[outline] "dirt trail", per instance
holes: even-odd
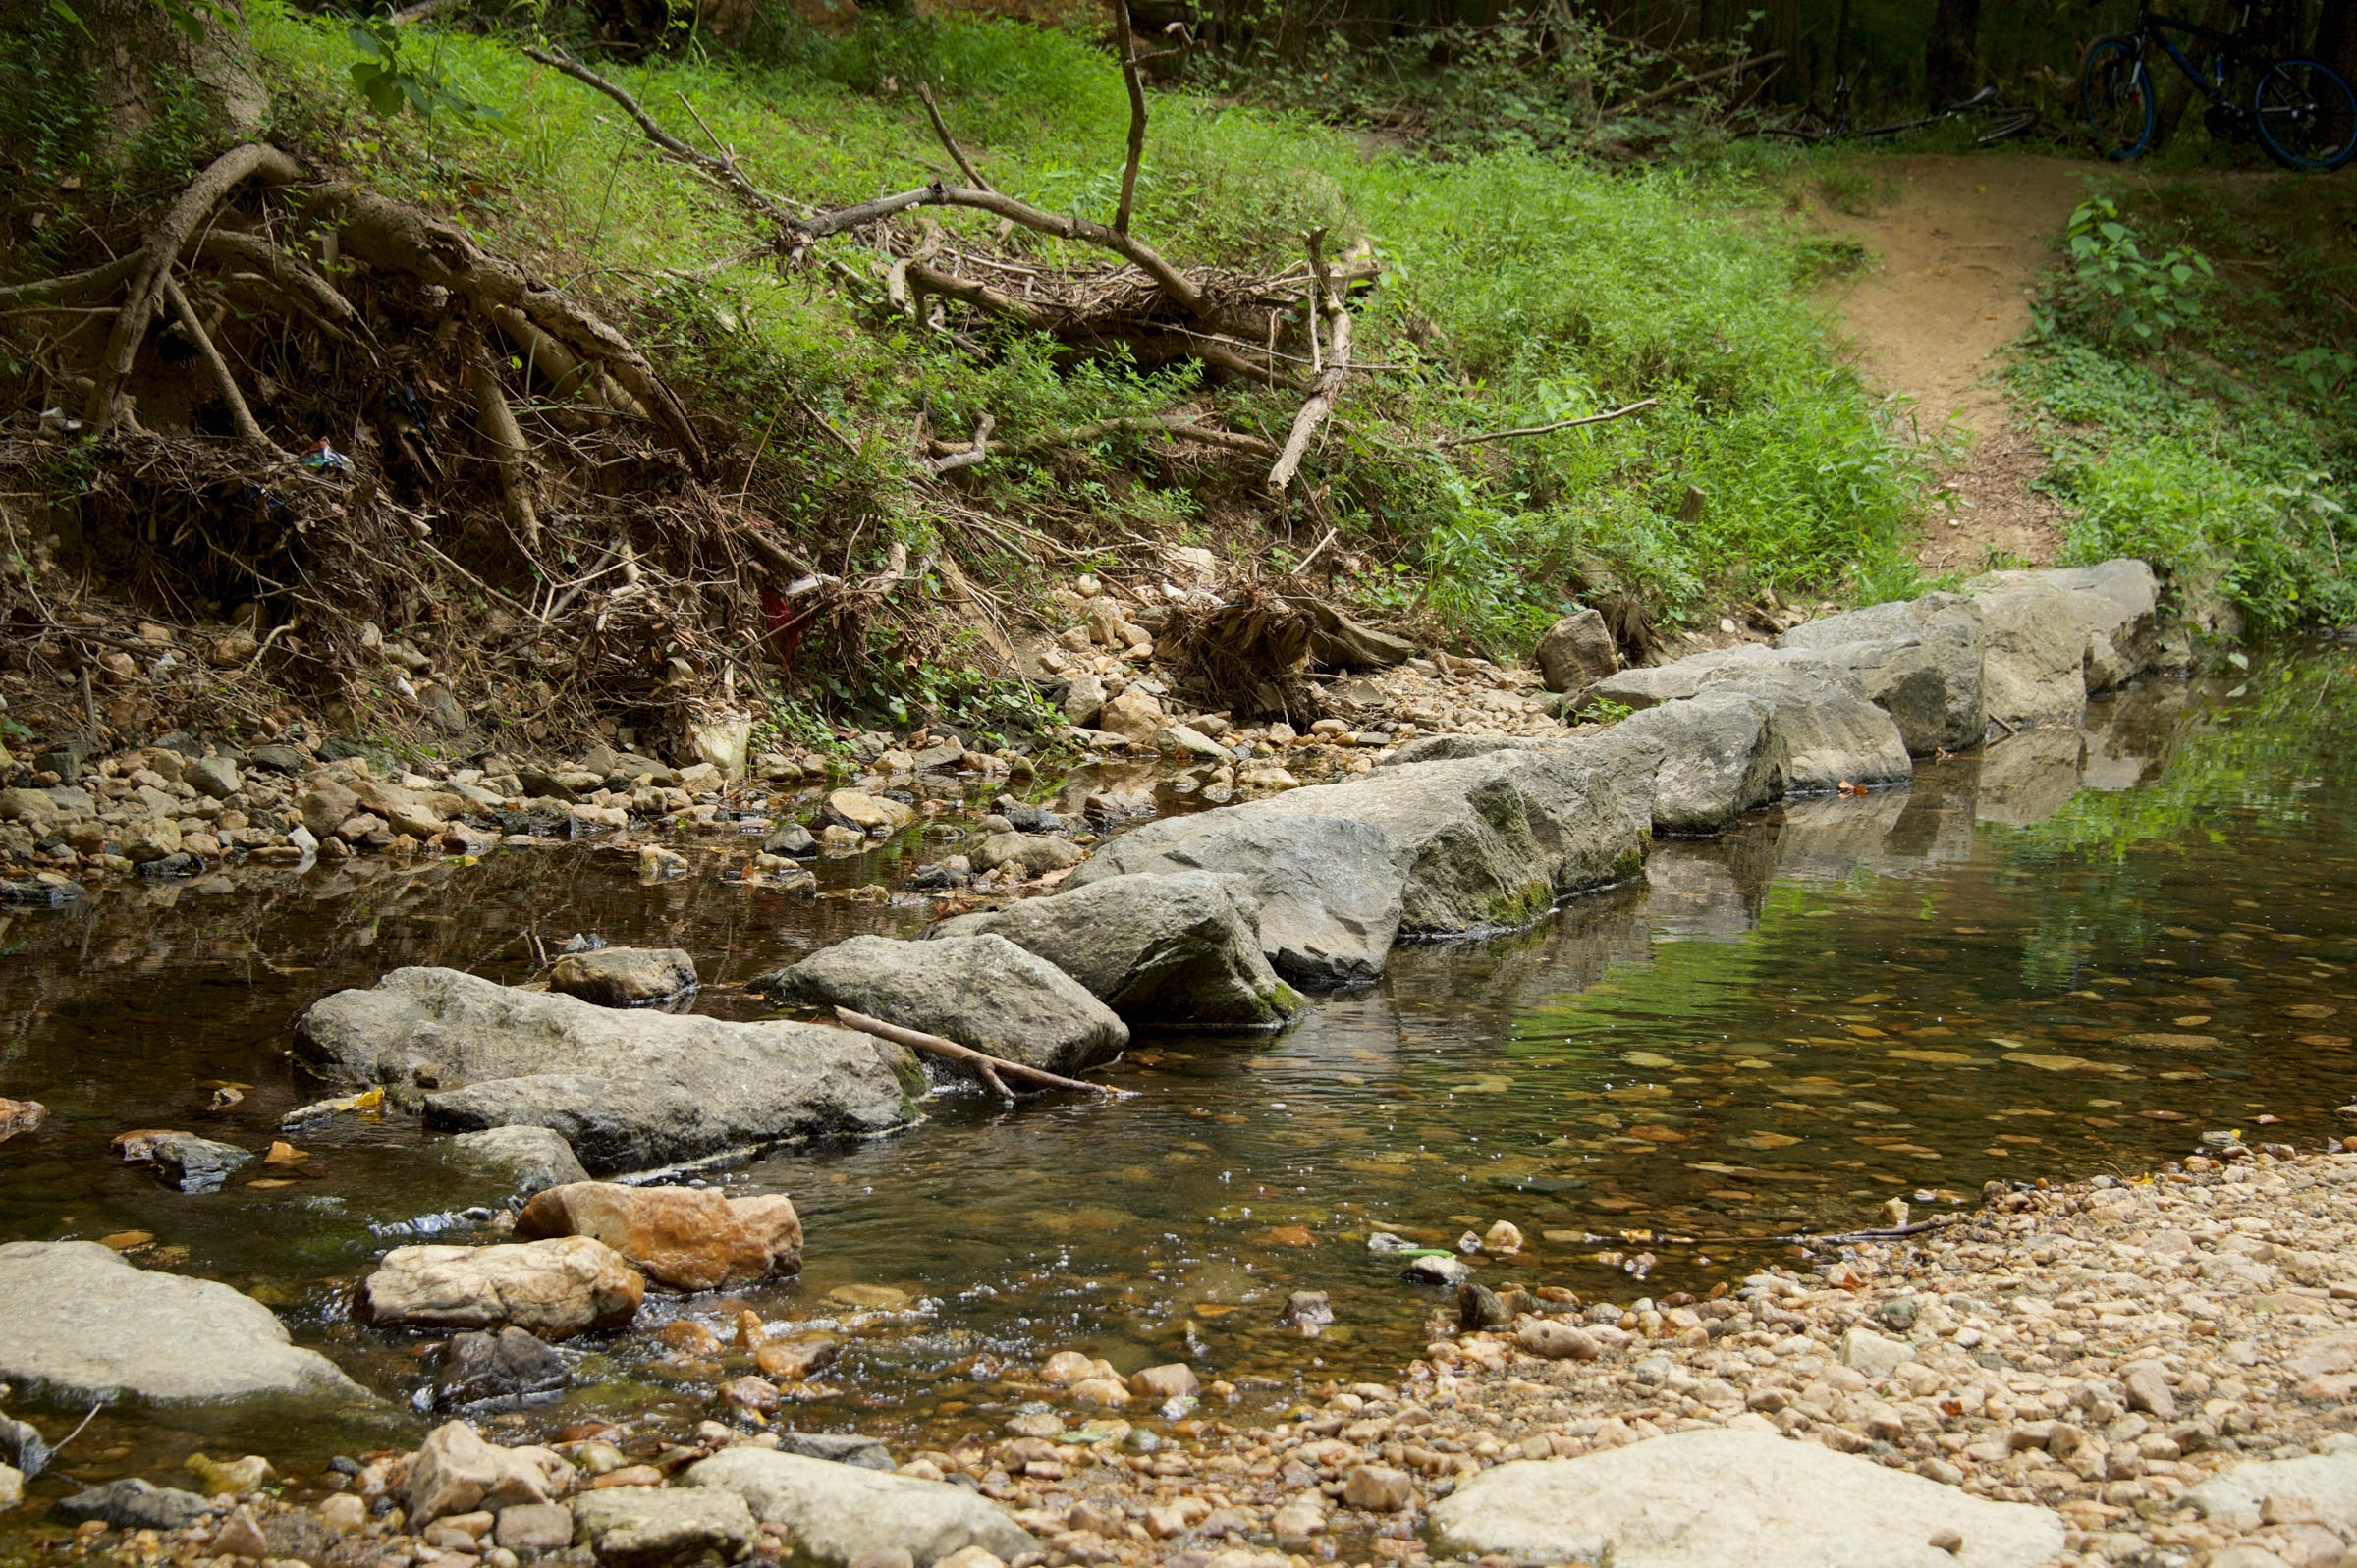
[[[1875,254],[1871,265],[1837,286],[1833,300],[1848,332],[1847,351],[1871,387],[1912,399],[1917,426],[1927,440],[1936,439],[1952,418],[1971,443],[1942,483],[1953,510],[1930,516],[1917,555],[1927,569],[1978,568],[1991,550],[2036,562],[2050,560],[2061,543],[2059,505],[2028,488],[2046,469],[2044,455],[2021,427],[1996,381],[2002,350],[2027,330],[2035,279],[2053,259],[2052,242],[2085,193],[2086,164],[2031,155],[1924,155],[1880,166],[1896,187],[1896,197],[1868,217],[1822,211],[1818,221],[1828,233],[1861,243]]]

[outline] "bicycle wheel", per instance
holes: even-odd
[[[2252,105],[2257,134],[2270,156],[2287,168],[2330,171],[2346,163],[2357,149],[2357,92],[2330,68],[2309,59],[2288,59],[2275,63],[2261,76]]]
[[[2083,112],[2104,155],[2116,160],[2133,159],[2149,149],[2156,126],[2156,108],[2149,73],[2143,60],[2140,40],[2123,36],[2107,36],[2090,45],[2084,60],[2081,81]]]

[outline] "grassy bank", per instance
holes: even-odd
[[[1302,547],[1337,525],[1360,596],[1376,607],[1427,618],[1491,651],[1520,646],[1568,601],[1600,603],[1636,635],[1719,591],[1903,581],[1900,534],[1917,497],[1917,474],[1876,424],[1873,401],[1830,357],[1805,290],[1827,258],[1781,216],[1757,170],[1726,161],[1615,174],[1509,149],[1442,163],[1266,112],[1178,93],[1155,96],[1135,230],[1183,264],[1278,268],[1299,254],[1305,230],[1373,244],[1387,275],[1360,306],[1358,380],[1305,473],[1322,513]],[[916,416],[959,439],[988,410],[1004,434],[1081,424],[1202,397],[1181,372],[1059,360],[1046,340],[1000,332],[973,353],[886,316],[868,257],[839,241],[806,271],[734,264],[749,235],[728,203],[650,152],[609,104],[491,37],[421,33],[408,44],[462,95],[495,107],[497,123],[374,118],[341,81],[351,56],[340,26],[257,3],[252,27],[273,74],[285,133],[403,194],[455,208],[489,238],[631,314],[706,406],[754,432],[796,396],[857,437],[859,449],[766,450],[747,478],[752,495],[823,548],[858,537],[861,555],[931,544],[938,525],[903,456]],[[1100,215],[1111,204],[1127,106],[1112,60],[1080,39],[1009,23],[869,21],[841,40],[800,35],[755,59],[690,60],[615,73],[668,124],[700,140],[683,97],[767,189],[815,204],[850,202],[949,171],[912,92],[924,81],[994,184],[1048,209]],[[1081,454],[995,459],[972,476],[971,499],[1084,542],[1124,533],[1258,550],[1269,538],[1264,504],[1233,482],[1143,464],[1122,437]],[[1657,398],[1642,418],[1441,453],[1433,440],[1548,422]],[[1297,396],[1229,388],[1217,400],[1230,426],[1282,440]],[[963,213],[943,220],[952,235],[986,236],[986,220]],[[1035,240],[1044,262],[1088,261]]]

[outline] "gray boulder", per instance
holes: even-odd
[[[1380,974],[1400,926],[1402,886],[1388,837],[1375,827],[1336,819],[1268,813],[1237,815],[1230,808],[1146,823],[1106,842],[1067,880],[1057,897],[1063,899],[1095,883],[1129,876],[1206,871],[1238,878],[1259,901],[1258,930],[1262,951],[1277,975],[1293,984],[1320,991],[1371,982]]]
[[[1993,572],[1965,583],[1966,594],[1981,597],[2026,589],[2033,592],[2059,591],[2070,595],[2069,611],[2087,634],[2082,669],[2088,694],[2099,693],[2155,669],[2182,668],[2190,659],[2182,627],[2170,627],[2161,610],[2160,584],[2149,564],[2129,557],[2086,567]]]
[[[2061,1517],[2043,1507],[1984,1500],[1929,1479],[1767,1433],[1700,1429],[1562,1460],[1522,1461],[1500,1465],[1460,1485],[1430,1516],[1436,1555],[1502,1554],[1527,1561],[1611,1561],[1617,1568],[1692,1568],[1699,1564],[1740,1564],[1752,1568],[2039,1568],[2064,1549],[2065,1532]],[[1953,1552],[1931,1542],[1950,1530],[1961,1540]]]
[[[1410,740],[1378,759],[1378,768],[1407,766],[1428,762],[1459,760],[1489,755],[1499,751],[1516,749],[1544,749],[1559,743],[1552,738],[1542,739],[1492,732],[1431,734]]]
[[[1534,655],[1548,690],[1555,692],[1574,692],[1617,672],[1619,665],[1617,644],[1600,612],[1590,608],[1557,621],[1539,640]]]
[[[1755,643],[1701,654],[1664,666],[1624,671],[1592,686],[1581,696],[1576,712],[1592,718],[1607,701],[1640,711],[1713,690],[1757,697],[1772,707],[1786,790],[1804,793],[1833,791],[1840,782],[1867,788],[1902,784],[1913,776],[1906,741],[1891,716],[1869,701],[1859,681],[1846,669],[1813,651],[1776,650]]]
[[[603,1008],[567,996],[511,989],[452,969],[409,968],[392,971],[370,989],[342,991],[314,1004],[297,1023],[295,1052],[306,1063],[349,1084],[414,1084],[424,1088],[426,1125],[449,1132],[532,1124],[558,1132],[592,1174],[637,1169],[787,1137],[873,1133],[906,1123],[901,1084],[867,1039],[846,1031],[793,1023],[740,1023],[651,1010]]]
[[[2083,718],[2087,693],[2086,668],[2090,645],[2090,622],[2077,594],[2041,579],[1995,585],[1970,598],[1984,629],[1986,701],[1988,714],[2003,729],[2018,730],[2041,724],[2076,725]]]
[[[1289,790],[1277,797],[1144,825],[1104,847],[1071,881],[1080,885],[1128,871],[1177,869],[1157,861],[1182,854],[1203,869],[1243,872],[1263,896],[1262,941],[1280,974],[1294,978],[1280,945],[1289,923],[1279,905],[1283,887],[1272,866],[1241,863],[1230,835],[1237,824],[1256,825],[1255,848],[1265,851],[1303,835],[1303,818],[1347,823],[1351,828],[1325,836],[1340,854],[1287,854],[1320,906],[1381,907],[1398,889],[1399,935],[1441,937],[1528,924],[1552,908],[1557,895],[1625,879],[1640,867],[1648,830],[1614,794],[1599,772],[1561,749],[1508,748],[1470,758],[1383,769],[1349,782]],[[1379,970],[1390,946],[1360,945],[1367,970]],[[1339,901],[1319,896],[1339,887]]]
[[[638,1487],[604,1487],[583,1492],[572,1501],[576,1541],[592,1549],[600,1563],[622,1568],[660,1568],[695,1562],[715,1553],[723,1563],[745,1557],[759,1537],[759,1528],[742,1498],[725,1488]]]
[[[229,1176],[254,1160],[253,1154],[236,1146],[191,1134],[175,1132],[154,1138],[148,1145],[152,1166],[159,1179],[185,1193],[208,1193],[218,1191]]]
[[[1203,872],[1111,877],[1051,897],[1024,899],[999,911],[963,916],[940,923],[928,933],[934,940],[996,934],[1065,972],[1131,1024],[1178,1028],[1257,1029],[1280,1027],[1304,1008],[1303,999],[1276,976],[1264,954],[1255,922],[1257,901],[1241,882]]]
[[[1579,736],[1567,743],[1576,755],[1598,768],[1626,808],[1664,835],[1712,835],[1723,831],[1745,813],[1780,798],[1784,793],[1783,753],[1771,705],[1755,696],[1712,689],[1692,698],[1660,704],[1634,714],[1599,734]]]
[[[1985,632],[1977,607],[1959,595],[1933,592],[1911,601],[1894,601],[1803,623],[1780,636],[1777,647],[1837,667],[1857,681],[1863,694],[1892,715],[1912,755],[1978,745],[1987,727]]]
[[[906,1551],[920,1568],[973,1545],[1007,1562],[1042,1549],[1040,1544],[996,1504],[965,1487],[747,1446],[729,1449],[690,1466],[682,1477],[686,1487],[720,1488],[741,1497],[758,1521],[783,1525],[803,1554],[823,1565],[845,1565],[868,1553]]]
[[[547,1127],[536,1125],[503,1125],[459,1135],[451,1141],[450,1156],[462,1163],[502,1173],[514,1182],[516,1194],[526,1197],[548,1188],[586,1181],[590,1178],[565,1139]]]
[[[0,1244],[0,1379],[69,1404],[131,1399],[173,1404],[275,1395],[360,1402],[369,1397],[321,1354],[293,1346],[286,1328],[268,1308],[225,1284],[136,1268],[111,1250],[90,1241]]]
[[[1069,1072],[1110,1060],[1127,1047],[1129,1030],[1120,1017],[1070,976],[1000,936],[985,934],[913,943],[870,935],[851,938],[787,968],[754,978],[751,986],[781,1004],[815,1007],[838,1005],[949,1039],[993,1055],[1051,1071]]]
[[[697,989],[698,980],[692,956],[680,948],[607,947],[560,957],[549,972],[549,988],[554,992],[608,1007],[637,1006],[667,1000]]]
[[[125,1478],[61,1498],[54,1506],[59,1517],[75,1522],[95,1520],[116,1529],[168,1531],[183,1529],[214,1510],[209,1499],[182,1489],[158,1487],[140,1478]]]

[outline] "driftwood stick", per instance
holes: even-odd
[[[1444,450],[1508,439],[1540,435],[1562,430],[1616,420],[1657,406],[1658,398],[1648,398],[1611,411],[1563,420],[1537,426],[1517,428],[1471,436],[1440,440],[1433,443],[1435,448]]]
[[[1325,362],[1313,380],[1311,393],[1296,415],[1290,433],[1269,475],[1268,489],[1281,497],[1307,454],[1311,439],[1330,413],[1350,368],[1352,342],[1351,317],[1325,257],[1323,247],[1324,230],[1313,230],[1306,239],[1315,285],[1309,327],[1314,345],[1319,313],[1326,315],[1328,326],[1328,351]]]
[[[265,434],[249,408],[230,369],[178,284],[167,271],[160,282],[164,297],[177,316],[181,326],[192,342],[228,410],[240,439],[263,452],[284,460],[286,456]]]
[[[1063,1076],[981,1053],[941,1037],[896,1025],[839,1005],[833,1009],[845,1026],[916,1050],[924,1051],[977,1069],[987,1067],[1005,1075],[1049,1088],[1098,1093],[1124,1099],[1134,1092]]]

